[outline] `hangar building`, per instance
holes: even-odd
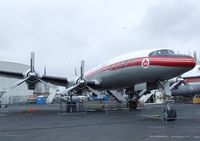
[[[23,99],[29,95],[32,95],[33,93],[33,91],[32,90],[28,90],[27,87],[26,83],[24,83],[19,86],[9,90],[0,98],[1,103],[4,104],[13,104],[17,97],[18,102],[23,101]],[[0,61],[0,70],[4,71],[15,72],[23,73],[27,71],[30,67],[27,65],[16,63],[10,62]],[[19,81],[19,79],[4,77],[6,76],[0,76],[0,90],[2,90],[2,88],[6,88],[12,85],[18,81]]]

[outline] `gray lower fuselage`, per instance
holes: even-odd
[[[96,73],[95,75],[87,77],[86,80],[89,81],[97,80],[100,84],[100,89],[105,90],[118,89],[129,88],[134,86],[134,85],[146,82],[155,82],[158,80],[168,80],[175,77],[180,75],[190,70],[192,68],[188,67],[179,67],[159,66],[155,66],[151,65],[147,68],[145,68],[141,66],[138,66],[126,67],[114,70],[108,70]]]

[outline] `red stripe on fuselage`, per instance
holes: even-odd
[[[110,70],[110,71],[119,69],[129,67],[137,66],[141,66],[143,59],[148,58],[150,63],[149,66],[159,66],[176,67],[194,67],[196,65],[195,60],[191,57],[175,57],[177,56],[171,57],[172,56],[168,57],[164,56],[163,57],[159,56],[155,56],[151,57],[144,57],[131,59],[123,61],[118,62],[110,65],[104,66],[101,68],[87,74],[86,75],[85,77],[89,77],[94,75],[100,72],[101,72],[105,71]]]

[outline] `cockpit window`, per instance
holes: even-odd
[[[158,50],[150,53],[149,56],[163,56],[174,55],[175,54],[172,50],[168,50],[166,49],[164,50]]]

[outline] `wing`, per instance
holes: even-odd
[[[94,84],[98,81],[88,81],[85,83],[81,83],[70,85],[70,82],[67,88],[62,92],[60,94],[64,95],[68,95],[73,94],[80,95],[84,92],[92,92],[97,95],[99,95],[99,91],[98,90],[100,82],[99,84],[98,82],[98,86],[96,83],[96,85]]]
[[[69,82],[67,78],[63,77],[51,76],[45,75],[40,78],[40,79],[46,82],[48,82],[55,85],[62,86],[66,87],[67,86]]]
[[[68,79],[63,77],[51,76],[43,75],[45,76],[39,77],[38,78],[44,81],[55,85],[62,86],[66,87],[68,83]],[[23,73],[16,72],[6,71],[0,70],[0,76],[5,77],[19,79],[24,79],[24,77]]]
[[[0,76],[6,77],[19,79],[23,79],[24,76],[23,73],[17,72],[6,71],[0,70]]]

